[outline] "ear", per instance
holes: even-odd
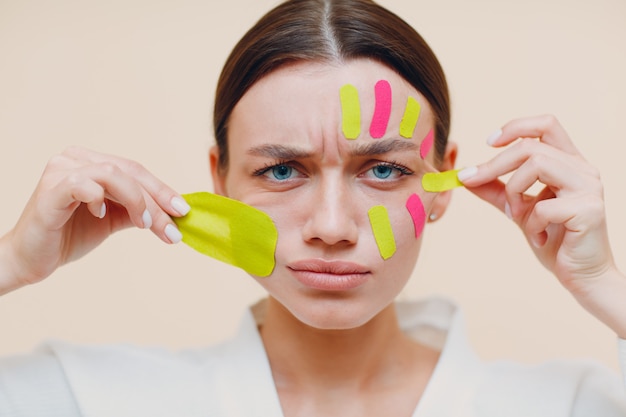
[[[452,190],[438,193],[433,202],[429,215],[433,215],[435,216],[434,220],[441,218],[445,212],[450,202],[452,194]],[[458,150],[457,144],[453,142],[448,142],[446,148],[442,161],[438,168],[441,171],[446,171],[454,169],[455,167]]]
[[[219,164],[219,150],[217,145],[213,145],[209,152],[209,161],[212,179],[213,183],[214,191],[217,195],[227,196],[226,189],[226,170],[220,169]]]

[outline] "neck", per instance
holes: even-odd
[[[261,333],[271,365],[275,382],[278,388],[290,388],[311,389],[332,387],[363,391],[378,385],[387,385],[410,359],[415,352],[415,345],[400,330],[394,306],[390,305],[367,323],[357,328],[345,330],[322,330],[311,327],[299,321],[277,301],[270,297],[265,321]]]

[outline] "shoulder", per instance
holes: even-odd
[[[140,407],[142,414],[156,416],[170,416],[182,412],[187,416],[202,415],[210,412],[211,395],[215,392],[218,385],[217,377],[224,345],[218,345],[204,349],[175,352],[160,348],[150,348],[128,345],[92,346],[78,346],[65,343],[55,342],[49,345],[60,364],[78,402],[84,408],[97,411],[97,415],[120,415],[121,410],[132,410],[136,407]]]
[[[51,415],[49,411],[54,410],[60,415],[70,417],[79,415],[71,390],[60,363],[50,349],[43,347],[30,355],[19,355],[0,358],[0,416],[44,416]]]
[[[209,415],[211,411],[211,395],[217,391],[219,367],[225,365],[221,361],[227,348],[225,344],[218,345],[205,349],[174,352],[165,349],[123,345],[85,346],[55,341],[43,345],[32,354],[4,358],[0,359],[0,415],[21,416],[57,415],[67,417],[77,416],[83,413],[100,416],[130,416],[139,408],[142,415],[163,416],[178,415],[181,411],[185,415]]]
[[[486,364],[477,390],[476,403],[478,408],[485,411],[490,410],[515,409],[517,415],[532,416],[536,415],[567,416],[581,416],[598,415],[609,417],[626,415],[626,394],[618,374],[594,361],[553,360],[537,365],[527,365],[503,361]]]
[[[448,398],[457,398],[452,407],[457,415],[461,410],[472,409],[474,415],[483,417],[492,416],[524,417],[539,416],[564,417],[601,416],[605,417],[626,416],[626,391],[617,373],[594,361],[588,360],[554,360],[535,365],[522,364],[510,361],[484,362],[473,350],[468,339],[461,310],[450,299],[432,298],[398,306],[399,317],[405,332],[418,341],[441,350],[441,355],[423,401],[429,403],[428,410],[440,410]]]

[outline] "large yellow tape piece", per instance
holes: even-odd
[[[270,217],[262,211],[238,201],[207,192],[184,194],[183,197],[192,208],[186,216],[174,220],[183,236],[182,241],[199,252],[221,261],[238,267],[253,275],[264,277],[271,274],[275,265],[275,252],[278,235],[276,227]]]

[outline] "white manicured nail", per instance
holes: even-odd
[[[172,206],[181,216],[185,216],[190,210],[191,209],[189,205],[186,201],[181,198],[177,197],[173,197],[171,201]]]
[[[508,202],[505,202],[504,211],[505,215],[511,220],[513,219],[510,206]]]
[[[147,209],[143,212],[142,216],[143,226],[144,229],[149,229],[152,225],[152,218],[148,210]]]
[[[174,226],[172,224],[168,224],[165,228],[165,234],[172,243],[177,243],[181,241],[182,239],[182,235],[178,229]]]
[[[106,203],[103,202],[101,206],[100,212],[99,214],[99,218],[101,219],[105,217],[107,209],[106,207]]]
[[[496,141],[500,138],[502,134],[502,130],[500,129],[497,130],[490,135],[489,136],[486,141],[489,146],[493,146]]]
[[[468,167],[463,169],[457,173],[457,177],[459,181],[463,182],[471,178],[477,174],[478,170],[479,169],[475,166],[471,166],[473,167]]]

